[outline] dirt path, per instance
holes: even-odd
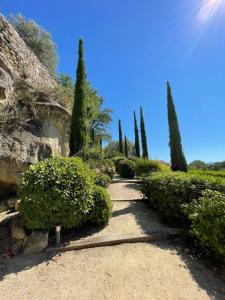
[[[0,299],[24,299],[42,299],[50,299],[101,300],[105,299],[120,300],[179,299],[204,299],[225,299],[225,285],[213,271],[207,269],[200,263],[183,253],[179,247],[166,241],[152,244],[129,244],[68,252],[59,255],[51,256],[45,253],[29,257],[16,257],[10,260],[1,260],[0,265]],[[138,200],[138,186],[128,187],[129,181],[113,183],[109,188],[111,195],[120,196],[122,200],[128,200],[137,199],[133,201],[113,201],[114,207],[113,218],[107,227],[94,234],[108,234],[118,232],[144,232],[150,228],[154,229],[165,228],[151,210],[142,202]],[[129,193],[124,191],[130,188]],[[128,195],[128,199],[124,199]]]

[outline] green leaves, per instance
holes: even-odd
[[[22,200],[21,203],[21,211],[26,227],[32,229],[48,229],[59,223],[68,228],[71,227],[78,226],[86,220],[86,215],[92,208],[94,204],[92,195],[94,184],[94,178],[88,166],[82,162],[80,158],[70,158],[52,157],[49,159],[32,166],[24,173],[19,191]]]

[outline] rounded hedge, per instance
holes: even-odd
[[[102,187],[106,188],[107,187],[111,180],[111,179],[108,175],[104,174],[97,174],[94,179],[95,184]]]
[[[123,160],[119,162],[119,166],[118,167],[119,171],[119,175],[124,178],[134,178],[135,174],[135,163],[133,161],[129,160]]]
[[[119,170],[119,164],[123,159],[124,161],[125,157],[121,155],[122,156],[117,156],[113,158],[112,159],[113,162],[115,166],[117,173]]]
[[[93,223],[100,225],[104,225],[108,223],[109,220],[112,215],[112,205],[109,194],[105,188],[96,185],[94,188],[93,201],[94,199],[94,206],[89,215],[89,220]]]
[[[217,191],[206,190],[198,200],[193,202],[187,207],[188,215],[192,223],[191,230],[192,234],[198,239],[200,244],[207,250],[211,251],[215,254],[225,259],[225,199],[225,195]]]
[[[70,158],[52,157],[44,161],[31,166],[29,168],[23,175],[21,184],[19,188],[19,193],[21,197],[20,209],[25,226],[30,229],[49,229],[55,225],[60,224],[66,228],[76,227],[85,222],[88,214],[94,206],[93,194],[94,184],[94,179],[92,173],[87,165],[83,163],[80,158]]]

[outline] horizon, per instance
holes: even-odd
[[[166,82],[170,80],[174,101],[178,115],[183,147],[188,162],[199,159],[207,162],[224,161],[225,142],[220,133],[225,127],[225,108],[224,104],[225,94],[224,76],[225,62],[224,56],[225,48],[225,40],[221,38],[225,33],[223,14],[225,10],[222,6],[224,2],[219,0],[216,6],[199,5],[199,1],[193,0],[188,6],[184,0],[177,4],[170,1],[166,4],[161,0],[153,4],[143,0],[138,4],[133,1],[124,1],[122,5],[118,0],[107,4],[102,1],[96,7],[91,0],[79,1],[75,4],[70,1],[64,1],[64,12],[57,0],[52,8],[51,3],[46,3],[42,0],[37,3],[28,4],[23,0],[17,0],[12,3],[2,0],[0,4],[1,13],[6,17],[10,14],[22,13],[27,19],[32,19],[52,34],[60,59],[57,71],[70,75],[74,81],[76,68],[78,39],[82,36],[84,40],[85,58],[87,77],[91,84],[104,99],[104,107],[113,108],[113,122],[110,130],[114,140],[118,140],[118,118],[122,121],[123,134],[127,136],[129,140],[134,140],[133,118],[133,109],[137,114],[139,123],[139,107],[143,106],[150,155],[152,159],[169,161],[168,130],[166,104]],[[73,18],[73,7],[75,12],[75,18]],[[48,15],[51,8],[52,13]]]

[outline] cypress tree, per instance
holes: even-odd
[[[127,139],[125,134],[124,140],[125,142],[123,143],[125,143],[124,148],[125,152],[124,150],[125,154],[125,157],[128,157],[128,152]]]
[[[86,90],[86,76],[85,69],[84,54],[83,41],[81,38],[79,41],[78,59],[78,63],[77,67],[76,76],[75,93],[73,107],[71,120],[70,137],[70,156],[78,155],[82,154],[83,159],[86,160],[86,152],[88,137],[88,133],[87,106],[87,102],[85,90]]]
[[[136,114],[134,110],[134,123],[135,139],[135,155],[136,157],[140,157],[140,149],[139,134],[138,127],[137,123]]]
[[[170,148],[171,164],[171,169],[174,171],[187,171],[187,165],[185,157],[183,152],[180,133],[179,127],[178,120],[175,107],[173,100],[171,89],[169,82],[167,82],[167,105],[168,113],[169,135],[169,144]]]
[[[143,114],[142,107],[140,107],[140,125],[141,133],[142,149],[142,156],[144,159],[148,159],[148,150],[146,134],[145,127],[144,119]]]
[[[123,144],[122,131],[121,120],[119,120],[119,151],[122,155],[123,153]]]

